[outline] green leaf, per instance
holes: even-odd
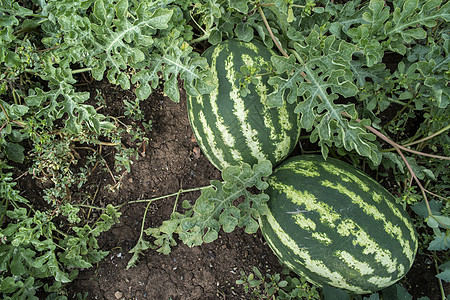
[[[302,71],[301,67],[297,64],[295,58],[292,54],[289,58],[278,56],[272,56],[271,60],[273,65],[276,69],[279,74],[287,73],[289,76],[288,78],[284,78],[281,76],[274,76],[269,78],[268,83],[276,88],[272,93],[267,96],[267,104],[271,106],[279,107],[283,106],[284,101],[287,101],[289,103],[293,103],[297,101],[299,92],[298,84],[303,82]]]
[[[410,43],[414,40],[425,39],[427,35],[426,27],[431,28],[435,26],[439,20],[444,20],[448,22],[450,18],[448,3],[440,7],[442,0],[434,0],[424,1],[412,0],[394,1],[392,10],[381,0],[371,0],[368,6],[361,8],[362,13],[363,22],[350,21],[351,28],[346,32],[363,51],[367,59],[367,65],[370,67],[380,61],[385,50],[391,50],[399,53],[403,55],[407,50],[406,43]],[[335,24],[332,28],[334,33],[339,26]]]
[[[390,42],[389,48],[402,54],[405,53],[405,47],[400,45],[400,43],[408,43],[413,39],[424,39],[426,36],[426,31],[420,26],[431,27],[436,26],[437,20],[442,19],[448,22],[450,19],[450,6],[448,2],[444,5],[440,7],[442,0],[429,0],[419,6],[418,0],[405,0],[402,7],[394,7],[394,11],[392,15],[392,21],[386,23],[384,30],[389,40],[386,42],[387,46]]]
[[[443,270],[450,269],[450,261],[448,261],[444,263],[439,266],[439,269]]]
[[[450,228],[450,218],[447,216],[439,215],[435,215],[437,216],[433,216],[435,220],[439,223],[439,226],[446,228]]]
[[[373,143],[375,136],[367,131],[362,125],[369,125],[367,120],[359,124],[355,121],[357,114],[354,105],[348,104],[337,104],[333,102],[341,96],[348,98],[356,95],[359,90],[354,83],[350,62],[356,46],[343,41],[336,40],[333,36],[322,37],[318,31],[313,30],[303,42],[296,43],[294,47],[300,57],[273,57],[272,62],[278,73],[287,75],[287,79],[280,76],[269,79],[269,83],[274,85],[274,92],[268,96],[268,105],[279,106],[285,101],[294,102],[299,95],[304,99],[298,103],[295,112],[300,114],[300,126],[308,131],[311,131],[311,142],[319,141],[322,151],[322,156],[327,157],[329,147],[334,144],[337,148],[343,148],[347,151],[356,150],[359,154],[370,158],[375,165],[381,163],[381,155],[376,144]],[[348,114],[351,118],[347,119],[343,114]],[[301,76],[305,72],[306,80]],[[301,65],[296,61],[300,59]]]
[[[443,234],[439,235],[441,236],[435,236],[433,240],[430,243],[428,249],[429,250],[441,251],[449,249],[450,243],[450,241],[447,233]]]
[[[135,14],[131,14],[124,1],[119,2],[119,6],[114,10],[110,10],[103,1],[98,0],[95,3],[93,11],[98,20],[90,25],[93,30],[89,43],[96,46],[91,50],[101,54],[95,57],[93,73],[96,80],[102,80],[104,71],[108,68],[107,77],[111,83],[120,84],[124,90],[130,88],[130,82],[126,70],[128,66],[144,61],[148,48],[153,41],[151,37],[156,29],[163,29],[168,28],[168,24],[173,14],[172,10],[159,8],[155,10],[149,10],[146,2],[141,2],[135,10]],[[117,12],[117,19],[113,18]],[[124,15],[126,9],[128,13]]]
[[[412,208],[416,214],[420,216],[425,219],[428,218],[429,215],[425,201],[422,201],[412,206]],[[429,204],[433,215],[441,215],[442,203],[434,199],[429,201]]]
[[[444,271],[439,273],[439,274],[436,275],[436,277],[447,282],[450,282],[450,267],[449,269],[445,269]]]
[[[440,270],[444,270],[443,271],[436,275],[436,277],[447,282],[450,282],[450,261],[448,261],[445,263],[440,265],[439,268]]]
[[[429,216],[427,219],[427,223],[429,227],[434,228],[440,227],[439,226],[439,224],[435,218],[435,216]]]
[[[248,1],[240,0],[228,0],[229,2],[230,8],[235,9],[240,12],[246,14],[248,13],[248,5],[247,7]]]
[[[179,220],[175,219],[170,219],[172,220],[167,220],[163,221],[163,223],[160,227],[160,231],[167,234],[171,234],[174,233],[177,228],[179,224]]]
[[[6,277],[5,279],[4,277],[0,284],[0,290],[3,291],[1,292],[6,294],[13,293],[17,290],[23,287],[24,283],[21,281],[20,280],[16,281],[14,277]]]
[[[238,222],[240,214],[240,210],[236,207],[230,207],[229,209],[221,213],[219,217],[219,223],[222,224],[222,225],[224,232],[229,233],[233,231],[238,224]]]
[[[183,80],[185,89],[188,94],[194,97],[211,92],[216,87],[212,80],[213,76],[207,68],[207,62],[205,58],[199,56],[199,54],[191,51],[191,48],[186,48],[186,50],[182,50],[177,47],[170,47],[162,58],[165,65],[164,68],[164,77],[165,81],[164,86],[164,92],[169,98],[175,102],[179,102],[178,76]]]
[[[322,295],[323,293],[324,300],[347,300],[351,299],[350,296],[347,291],[333,287],[332,287],[328,285],[324,285],[322,289]]]
[[[89,93],[85,92],[78,92],[70,85],[63,82],[55,89],[48,91],[44,91],[39,88],[30,91],[29,96],[24,99],[27,105],[34,107],[40,107],[34,117],[50,122],[66,117],[65,125],[65,129],[73,133],[77,133],[81,132],[82,128],[86,127],[95,132],[99,133],[101,129],[108,128],[113,124],[104,121],[105,116],[98,113],[92,105],[82,104],[89,99]]]
[[[22,276],[30,272],[28,269],[33,263],[34,257],[36,253],[36,252],[28,248],[18,248],[12,259],[10,267],[11,274],[15,276]]]
[[[283,288],[287,286],[288,284],[289,283],[285,280],[282,280],[284,281],[280,281],[278,284],[278,287]]]
[[[412,297],[404,287],[398,284],[395,284],[383,290],[383,299],[388,300],[412,300]]]
[[[133,253],[133,255],[131,259],[129,261],[126,268],[127,270],[132,267],[135,266],[139,259],[139,255],[143,253],[143,251],[150,249],[154,248],[153,247],[151,243],[145,240],[141,237],[140,237],[137,243],[129,252],[129,253]]]
[[[172,237],[171,232],[178,233],[181,240],[190,247],[214,241],[218,237],[218,233],[221,228],[226,232],[230,232],[234,230],[236,226],[245,226],[246,232],[256,232],[259,226],[257,221],[261,214],[266,213],[268,209],[266,203],[268,199],[267,195],[261,193],[256,195],[251,194],[247,189],[254,186],[260,189],[266,189],[268,184],[261,179],[270,175],[272,171],[271,163],[267,161],[263,161],[251,167],[247,164],[243,164],[239,166],[229,166],[223,170],[222,175],[224,182],[215,180],[211,181],[212,186],[203,190],[200,196],[196,201],[193,207],[183,214],[176,213],[172,215],[170,222],[164,222],[162,226],[158,228],[150,228],[145,231],[158,239],[154,242],[157,246],[166,245],[167,252],[171,251],[169,241]],[[233,202],[241,196],[245,196],[244,201],[236,207]],[[164,231],[170,233],[170,235],[163,235]],[[179,225],[175,230],[175,227],[178,221]]]
[[[260,280],[256,279],[254,280],[249,280],[249,282],[248,282],[250,287],[253,288],[259,286],[262,282]]]
[[[250,42],[253,38],[253,29],[247,24],[249,23],[242,22],[237,25],[235,31],[236,34],[238,39],[245,42]]]
[[[389,8],[385,6],[385,2],[381,0],[371,0],[368,7],[369,7],[370,11],[365,12],[362,16],[364,20],[370,24],[370,30],[374,32],[376,32],[380,30],[383,26],[385,21],[389,18]]]
[[[259,272],[259,270],[255,265],[254,267],[253,265],[252,270],[257,277],[263,279],[263,275],[262,274],[260,270]]]
[[[12,219],[23,220],[27,219],[27,209],[23,207],[19,208],[15,208],[13,211],[9,210],[7,211],[6,215],[10,218]]]
[[[188,209],[192,208],[192,206],[188,200],[183,200],[182,205],[182,206],[184,209]]]
[[[372,294],[368,297],[364,297],[364,300],[379,300],[380,298],[380,297],[378,293],[374,293]]]
[[[25,157],[24,152],[25,148],[19,144],[15,143],[6,143],[4,146],[4,150],[7,157],[9,159],[15,162],[19,163],[23,163]]]
[[[214,241],[218,238],[218,231],[215,229],[211,227],[210,229],[209,227],[203,237],[203,242],[206,243],[210,243]]]
[[[347,1],[341,9],[339,9],[339,6],[331,5],[327,5],[327,10],[338,10],[331,13],[335,16],[334,17],[331,24],[329,29],[332,34],[341,39],[342,33],[347,34],[349,29],[357,26],[365,22],[362,15],[367,9],[360,8],[357,1]]]
[[[357,85],[361,88],[365,88],[369,78],[373,83],[382,84],[390,72],[386,69],[384,64],[375,64],[376,60],[369,62],[364,61],[363,55],[359,54],[354,54],[357,59],[353,59],[350,63],[351,68],[353,75],[356,80]]]

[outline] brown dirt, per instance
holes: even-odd
[[[229,234],[222,233],[215,242],[197,247],[190,248],[180,243],[175,247],[170,255],[162,255],[153,250],[147,250],[142,256],[136,267],[126,270],[127,263],[131,257],[129,250],[134,247],[139,237],[146,203],[124,205],[119,224],[99,237],[99,244],[102,250],[111,251],[105,259],[92,268],[81,271],[79,277],[69,285],[69,299],[76,299],[76,294],[88,292],[88,299],[245,299],[249,298],[235,281],[240,278],[240,271],[250,272],[254,265],[263,272],[282,272],[277,259],[264,241],[259,231],[253,235],[245,234],[241,228]],[[106,170],[100,170],[89,178],[89,182],[83,188],[83,193],[74,193],[72,201],[79,201],[88,194],[96,201],[92,205],[103,206],[110,203],[114,205],[140,199],[148,199],[177,192],[181,188],[186,189],[208,185],[211,179],[220,179],[220,172],[213,167],[203,155],[197,156],[195,150],[196,144],[187,118],[185,96],[178,105],[165,97],[159,92],[154,92],[147,101],[142,102],[142,108],[147,119],[154,122],[145,154],[133,161],[132,171],[123,178],[118,192],[112,192],[105,188],[114,181]],[[433,266],[428,263],[425,256],[419,256],[416,264],[403,283],[415,297],[427,296],[431,299],[440,299]],[[92,95],[96,95],[95,90],[101,90],[105,96],[108,105],[102,113],[117,116],[123,115],[122,99],[131,99],[134,95],[129,91],[123,91],[108,84],[94,82],[88,87]],[[159,225],[171,215],[175,199],[172,197],[152,203],[145,222],[145,228]],[[199,191],[182,195],[179,204],[184,200],[195,200],[199,195]],[[105,148],[104,156],[111,164],[113,153]]]

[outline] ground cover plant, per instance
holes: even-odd
[[[107,232],[120,221],[122,211],[132,204],[144,203],[144,214],[139,217],[138,238],[133,245],[128,266],[132,267],[153,248],[167,255],[182,244],[196,246],[215,241],[220,235],[244,228],[247,234],[257,233],[259,216],[265,212],[267,197],[263,192],[267,185],[264,179],[273,171],[268,161],[253,165],[235,165],[223,170],[222,177],[205,186],[171,191],[156,198],[96,203],[96,192],[85,198],[81,196],[91,177],[101,170],[111,183],[106,186],[109,192],[119,191],[136,163],[150,152],[152,131],[158,124],[148,118],[146,101],[160,91],[176,103],[184,100],[184,93],[191,97],[210,93],[215,87],[207,61],[201,55],[206,48],[228,38],[248,42],[256,39],[277,53],[267,62],[272,90],[267,99],[267,105],[278,106],[299,101],[294,110],[299,114],[302,133],[297,151],[304,154],[312,151],[352,163],[382,182],[414,218],[419,237],[419,253],[428,257],[436,268],[436,281],[440,286],[438,297],[445,298],[445,282],[449,281],[448,247],[449,243],[448,192],[449,128],[450,4],[441,0],[358,1],[138,1],[128,0],[31,1],[0,0],[0,196],[0,293],[4,299],[66,298],[64,286],[76,278],[79,269],[88,269],[106,257],[108,252],[99,245],[100,234]],[[122,109],[117,115],[106,92],[89,88],[102,81],[130,93],[121,98]],[[146,226],[146,215],[159,200],[175,199],[163,221]],[[261,70],[240,68],[240,92],[245,94],[260,75]],[[22,189],[25,178],[36,183],[42,192],[34,194]],[[201,190],[201,196],[196,201],[182,201],[183,194]],[[383,295],[407,295],[405,290],[396,285]],[[250,290],[264,283],[247,279],[241,279]],[[304,284],[302,280],[286,279],[292,289],[285,294]],[[285,284],[275,277],[277,293],[281,295]],[[302,291],[315,297],[309,286]],[[368,299],[378,299],[381,295],[373,294]],[[273,296],[273,289],[264,293]],[[322,294],[331,293],[325,287]]]

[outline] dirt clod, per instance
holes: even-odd
[[[117,299],[121,299],[123,297],[123,293],[119,291],[116,291],[114,294],[115,298]]]

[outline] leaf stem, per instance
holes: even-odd
[[[93,69],[89,67],[88,68],[84,68],[75,70],[72,70],[72,74],[76,74],[90,71]]]
[[[285,57],[289,57],[287,53],[286,53],[278,42],[272,31],[270,26],[261,7],[261,4],[258,4],[258,10],[268,31],[272,39],[279,50],[283,55]]]
[[[275,3],[260,3],[257,5],[262,7],[266,6],[275,6]],[[306,7],[303,5],[293,4],[288,5],[291,7],[304,8]]]
[[[6,111],[1,102],[0,103],[0,107],[3,112],[4,113],[8,123],[9,123],[10,119],[10,118]]]
[[[210,35],[211,34],[206,33],[205,34],[201,36],[190,41],[190,44],[192,44],[200,42],[208,39]]]
[[[450,129],[450,125],[447,125],[447,126],[426,137],[416,141],[408,143],[402,146],[405,147],[411,146],[416,144],[421,143],[436,136],[441,134],[446,131]]]
[[[143,238],[145,223],[147,213],[150,206],[153,201],[156,201],[156,199],[152,199],[154,200],[149,201],[145,209],[142,221],[141,227],[139,240],[141,240]]]
[[[5,121],[0,128],[0,133],[6,125],[10,123],[7,121]]]
[[[421,143],[434,137],[450,129],[450,125],[447,125],[447,126],[436,132],[426,137],[416,141],[403,145],[396,144],[398,148],[405,151],[424,156],[434,158],[445,160],[450,160],[450,157],[447,157],[438,155],[430,154],[422,152],[407,148],[409,146],[415,145],[416,144]],[[382,152],[388,152],[396,150],[395,146],[394,148],[387,149]]]
[[[153,198],[149,199],[144,199],[129,201],[118,206],[115,207],[118,209],[127,204],[139,203],[146,202],[152,202],[157,200],[161,200],[167,198],[180,195],[181,194],[189,192],[197,191],[209,188],[210,187],[212,187],[212,185],[208,185],[208,186],[199,187],[183,190],[185,189],[180,189],[178,192],[166,195]]]
[[[107,210],[107,208],[105,207],[98,207],[90,205],[84,204],[79,204],[75,206],[88,208],[92,209],[103,210]]]
[[[181,193],[182,189],[180,189],[176,196],[175,202],[173,207],[172,214],[173,214],[175,213],[179,198],[179,197]]]
[[[440,159],[445,160],[450,160],[450,157],[447,157],[438,155],[430,154],[423,152],[422,152],[407,148],[405,146],[399,145],[397,143],[397,147],[402,150],[419,155],[428,157]],[[390,152],[396,150],[396,148],[389,148],[391,149],[383,150],[381,151],[383,152]]]
[[[446,299],[444,290],[443,286],[442,281],[441,279],[436,277],[437,281],[438,279],[439,290],[440,288],[441,299],[444,300]],[[435,264],[436,272],[439,273],[439,268],[435,255],[433,255],[433,259]]]
[[[205,40],[209,38],[210,34],[209,32],[208,32],[199,25],[193,16],[192,11],[191,9],[190,14],[191,20],[193,21],[200,31],[201,30],[203,33],[203,35],[190,41],[190,44],[192,44],[200,42]]]

